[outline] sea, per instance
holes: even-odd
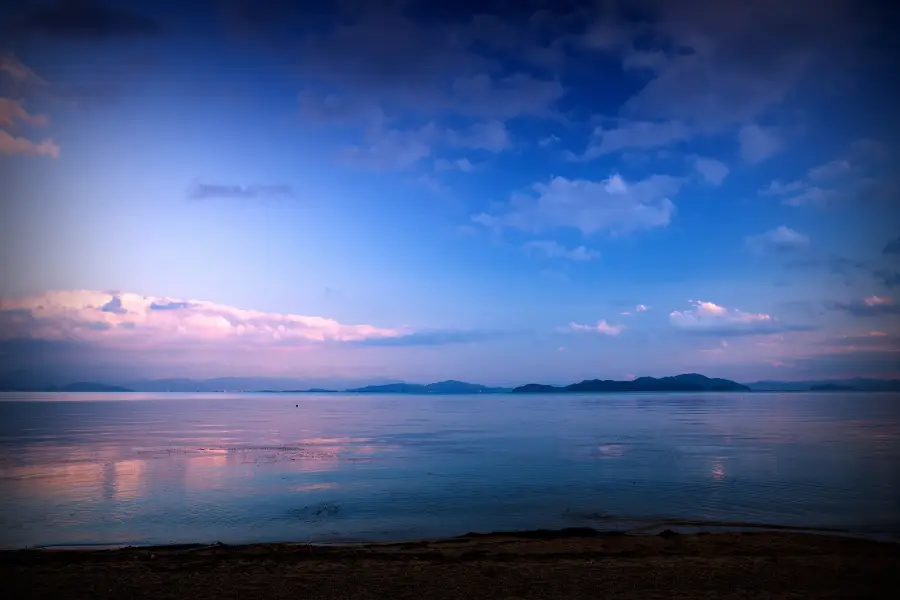
[[[497,395],[74,393],[0,393],[0,548],[278,542],[321,543],[416,540],[482,532],[588,527],[605,531],[653,532],[666,528],[677,530],[787,527],[900,540],[900,395],[888,393],[732,393]]]

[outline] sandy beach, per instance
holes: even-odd
[[[779,532],[734,532],[679,534],[667,531],[657,535],[599,534],[588,529],[475,535],[427,542],[336,546],[285,544],[179,546],[106,550],[29,550],[0,552],[0,594],[6,598],[164,598],[197,600],[207,598],[275,599],[290,598],[714,598],[889,598],[900,588],[900,544],[805,533]]]

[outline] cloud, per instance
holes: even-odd
[[[764,196],[781,196],[783,204],[790,206],[823,206],[839,202],[855,201],[862,199],[878,199],[883,198],[890,201],[896,196],[896,182],[890,179],[881,179],[864,174],[876,166],[876,153],[872,151],[863,152],[858,149],[859,141],[851,145],[848,158],[835,159],[809,169],[803,178],[784,183],[776,179],[758,193]],[[867,147],[875,142],[868,141],[863,145]]]
[[[121,298],[118,296],[114,296],[107,303],[102,305],[100,308],[101,311],[106,312],[117,314],[126,314],[127,310],[122,306]]]
[[[510,48],[508,32],[515,31],[518,60],[553,53],[561,57],[559,45],[542,51],[536,37],[528,35],[527,29],[515,28],[490,16],[472,17],[471,12],[462,19],[421,19],[398,7],[380,6],[371,10],[352,9],[346,14],[337,13],[324,16],[315,22],[297,23],[293,30],[305,33],[300,50],[300,70],[306,80],[315,84],[327,94],[340,90],[352,97],[369,98],[369,104],[383,106],[390,113],[406,110],[432,115],[446,111],[475,118],[504,120],[521,116],[553,116],[552,106],[566,92],[558,80],[540,78],[529,72],[499,72],[495,50],[499,47]]]
[[[598,18],[583,39],[586,46],[621,56],[624,67],[632,63],[653,75],[648,83],[624,105],[623,112],[629,117],[677,120],[693,125],[700,131],[720,130],[731,125],[751,122],[770,108],[781,103],[816,65],[838,70],[862,45],[861,27],[850,0],[826,0],[824,5],[805,0],[787,3],[771,0],[750,3],[695,0],[673,3],[662,0],[645,0],[639,3],[639,21],[623,19],[626,8],[616,13],[617,3],[603,4],[604,9],[597,11]],[[765,44],[758,35],[761,31],[773,33]]]
[[[838,337],[830,338],[820,341],[820,345],[830,347],[843,352],[850,351],[868,351],[891,350],[900,352],[900,338],[896,335],[881,331],[870,331],[862,334],[848,335]]]
[[[31,141],[22,137],[16,137],[5,131],[0,130],[0,153],[8,155],[19,155],[46,156],[54,158],[58,158],[60,153],[60,147],[53,140],[49,138],[37,143]]]
[[[639,304],[634,307],[633,312],[636,313],[644,312],[648,310],[648,307],[642,304]],[[622,315],[631,315],[633,310],[627,310],[620,313]]]
[[[655,175],[632,184],[627,182],[617,173],[605,180],[597,181],[556,177],[545,183],[537,183],[532,186],[533,192],[513,195],[506,209],[494,214],[481,213],[472,217],[473,222],[492,228],[510,228],[536,232],[558,228],[572,228],[588,234],[604,231],[621,233],[667,226],[676,210],[668,196],[680,190],[681,181],[665,175]]]
[[[900,272],[891,270],[885,268],[883,269],[878,269],[873,272],[873,276],[886,287],[891,288],[900,285]]]
[[[41,78],[31,69],[25,65],[13,54],[0,55],[0,73],[4,73],[15,81],[19,82],[32,83],[40,85],[47,85],[47,82]]]
[[[713,185],[719,186],[729,174],[729,168],[723,162],[710,158],[697,157],[694,162],[694,169],[703,177],[705,181]]]
[[[609,325],[606,320],[599,320],[596,325],[587,325],[574,322],[569,323],[566,329],[569,331],[574,332],[595,333],[610,336],[618,336],[626,327],[623,325]]]
[[[103,6],[100,2],[93,0],[66,1],[60,0],[54,5],[36,8],[19,21],[17,25],[26,30],[38,31],[50,35],[62,37],[75,37],[98,38],[158,35],[162,30],[161,22],[120,7]]]
[[[431,331],[423,331],[391,337],[370,338],[354,342],[354,345],[374,347],[437,346],[477,342],[494,337],[498,334],[490,332],[466,330],[433,330]]]
[[[19,137],[4,129],[0,129],[0,154],[13,155],[48,156],[54,158],[59,158],[60,148],[52,138],[47,138],[37,143],[25,137]],[[0,127],[11,128],[22,122],[31,125],[41,126],[49,124],[49,119],[42,115],[32,115],[23,108],[21,100],[5,97],[0,97]],[[13,54],[7,54],[0,57],[0,73],[4,73],[14,81],[15,87],[22,88],[17,92],[23,96],[29,84],[45,86],[46,82],[38,77],[32,70],[23,64]]]
[[[669,316],[670,324],[681,331],[698,334],[724,336],[759,335],[790,331],[804,330],[809,328],[798,326],[791,326],[780,322],[770,315],[762,313],[750,313],[735,309],[729,309],[710,302],[700,301],[690,301],[694,307],[692,310],[672,311]]]
[[[16,121],[22,121],[28,124],[40,126],[46,125],[50,122],[46,116],[40,115],[31,115],[22,107],[20,102],[9,98],[0,98],[0,126],[7,127],[12,127]]]
[[[523,247],[526,254],[542,256],[546,258],[554,258],[565,259],[575,261],[590,261],[599,258],[599,253],[582,245],[569,249],[552,240],[537,240],[526,243]]]
[[[402,170],[408,168],[432,154],[432,145],[436,144],[441,134],[435,123],[428,123],[420,128],[411,130],[387,129],[379,125],[368,130],[366,144],[348,147],[340,151],[339,157],[341,161],[354,166],[376,170]]]
[[[746,237],[746,243],[755,251],[761,253],[774,253],[778,254],[793,253],[808,249],[810,244],[810,240],[808,236],[783,225],[759,235]]]
[[[755,164],[773,156],[782,150],[783,143],[775,128],[763,128],[755,124],[742,126],[738,136],[741,157],[744,162],[750,164]]]
[[[809,170],[808,174],[809,180],[820,182],[827,181],[831,181],[842,178],[853,173],[855,169],[846,159],[837,159],[813,168]]]
[[[288,184],[278,184],[272,185],[254,184],[247,186],[224,184],[213,184],[193,183],[187,191],[187,199],[198,200],[218,198],[223,199],[257,199],[285,197],[294,197],[293,187]]]
[[[370,325],[348,325],[329,318],[283,313],[265,313],[202,301],[152,297],[128,293],[113,294],[95,291],[59,291],[17,300],[0,300],[0,338],[7,339],[29,338],[34,339],[79,341],[109,348],[138,349],[156,347],[199,347],[221,350],[248,348],[301,346],[327,342],[359,342],[368,340],[409,336],[420,332],[402,328],[383,328]]]
[[[583,156],[572,156],[578,160],[590,160],[604,155],[618,152],[628,149],[637,149],[646,150],[665,146],[688,139],[692,136],[691,129],[682,123],[674,121],[634,121],[625,119],[618,122],[615,128],[605,128],[601,126],[594,129],[591,140]]]
[[[510,143],[509,133],[504,123],[496,120],[473,124],[467,131],[461,132],[449,129],[446,133],[447,140],[451,145],[475,149],[481,149],[493,152],[499,152],[509,147]]]
[[[339,152],[339,158],[349,165],[376,170],[404,170],[414,166],[423,159],[432,155],[437,148],[448,146],[493,152],[500,152],[510,146],[509,132],[501,121],[489,121],[476,123],[465,129],[460,130],[443,128],[432,121],[418,128],[404,129],[384,127],[383,122],[379,119],[367,129],[365,143],[345,148]],[[457,163],[457,165],[472,167],[470,163]]]
[[[792,370],[798,378],[805,376],[809,378],[822,379],[849,378],[853,377],[894,378],[900,377],[900,371],[897,366],[900,362],[900,350],[896,346],[891,348],[869,349],[846,349],[840,352],[823,353],[792,359]]]
[[[447,108],[451,107],[459,113],[475,117],[495,119],[506,119],[525,116],[548,117],[552,115],[549,107],[562,97],[565,91],[559,81],[538,79],[528,74],[518,73],[502,78],[494,78],[484,73],[471,76],[457,78],[452,85],[451,92],[445,101]]]
[[[195,304],[185,301],[171,301],[167,300],[165,301],[159,301],[151,302],[148,307],[149,310],[163,310],[167,311],[172,310],[183,310],[192,308]]]
[[[883,254],[896,254],[900,255],[900,237],[897,237],[886,244],[882,251]]]
[[[549,136],[548,136],[539,140],[538,145],[543,148],[549,147],[559,142],[560,138],[554,134]]]
[[[834,302],[832,305],[834,309],[841,310],[858,317],[870,317],[888,315],[900,315],[900,304],[895,303],[891,297],[881,296],[870,296],[859,300]]]
[[[463,158],[452,160],[445,159],[443,158],[435,160],[434,167],[436,171],[453,171],[470,172],[475,170],[475,166],[470,162],[468,158],[463,157]]]

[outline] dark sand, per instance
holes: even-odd
[[[900,598],[900,544],[790,532],[634,535],[597,534],[587,530],[470,536],[431,542],[331,547],[285,544],[223,546],[133,548],[117,550],[31,550],[0,553],[0,598],[88,598],[201,600],[206,598],[275,599],[462,598],[520,599],[529,598],[717,598]]]

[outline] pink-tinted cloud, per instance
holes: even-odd
[[[567,327],[568,331],[579,332],[596,333],[611,336],[617,336],[625,329],[625,325],[614,325],[608,324],[606,320],[599,320],[596,325],[588,325],[571,322]]]
[[[0,98],[0,126],[11,127],[18,121],[22,121],[29,124],[42,126],[46,125],[50,122],[47,117],[42,115],[31,115],[22,107],[21,103],[10,98]]]
[[[900,304],[895,303],[891,297],[883,296],[872,296],[847,302],[838,302],[834,303],[834,308],[845,311],[855,316],[864,317],[871,317],[885,315],[900,315]]]
[[[60,151],[60,147],[53,140],[49,138],[37,143],[31,141],[23,137],[16,137],[6,131],[0,130],[0,153],[8,155],[31,155],[38,156],[43,155],[58,159]]]
[[[804,329],[803,327],[793,326],[782,323],[768,314],[746,312],[739,309],[729,309],[711,302],[701,301],[690,301],[694,307],[692,310],[672,311],[669,316],[670,323],[678,329],[688,332],[725,336],[732,335],[754,335]]]
[[[93,291],[58,291],[20,300],[0,300],[0,339],[26,338],[52,340],[76,340],[104,346],[131,349],[171,346],[214,347],[217,351],[233,347],[243,349],[250,347],[300,347],[329,342],[357,342],[387,338],[398,338],[415,333],[404,329],[382,328],[370,325],[349,325],[324,317],[254,311],[209,302],[152,297],[129,293],[117,294]]]
[[[648,307],[642,304],[638,304],[631,310],[622,311],[620,314],[623,315],[630,315],[634,313],[638,313],[647,311]]]
[[[29,83],[37,85],[47,85],[47,82],[40,77],[31,69],[25,65],[14,55],[10,54],[0,56],[0,72],[5,74],[17,82]]]

